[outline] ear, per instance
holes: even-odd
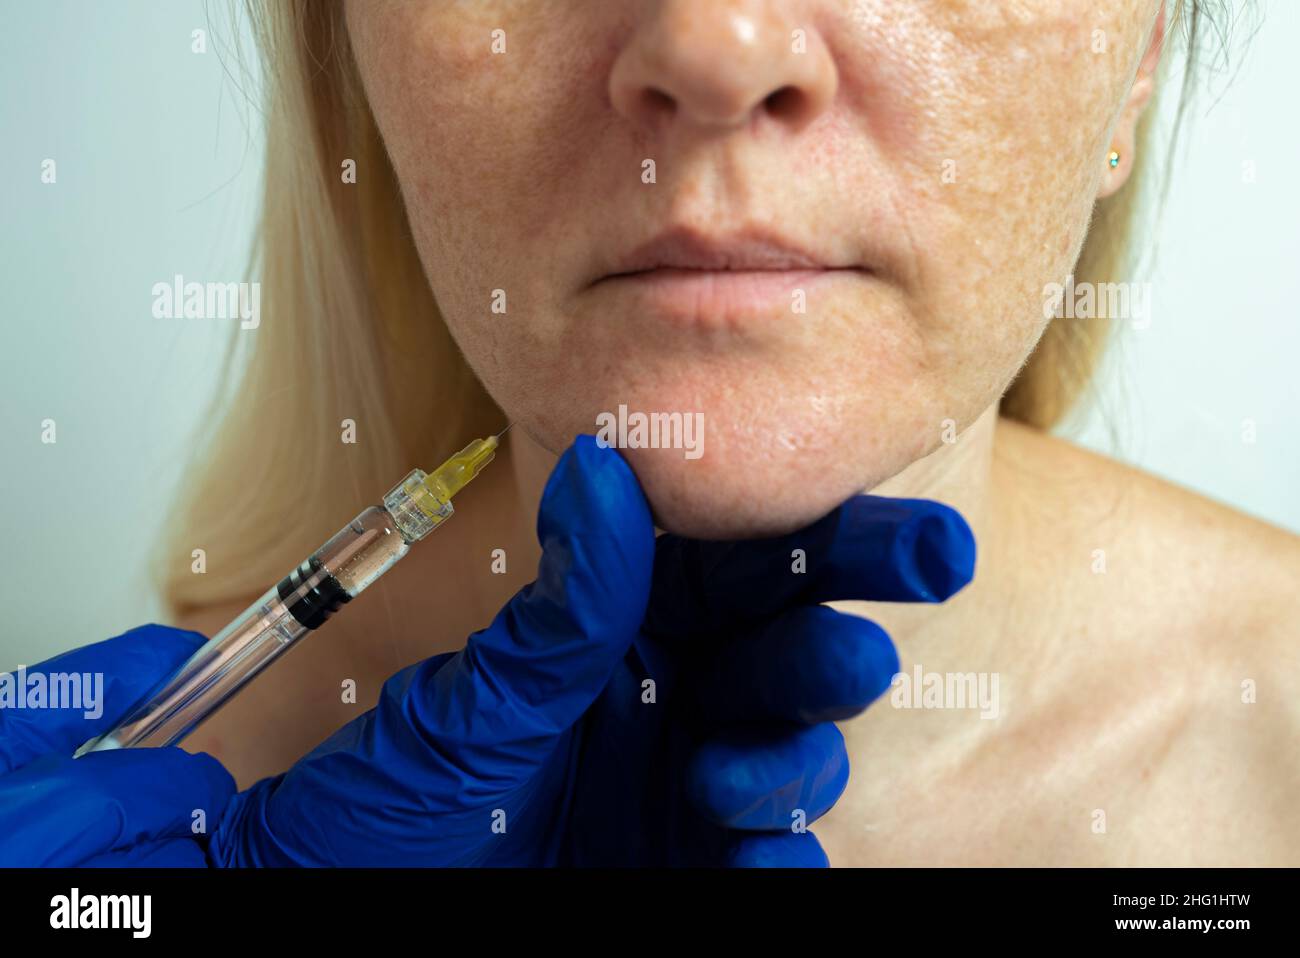
[[[1110,196],[1121,188],[1130,176],[1135,158],[1136,134],[1139,121],[1155,90],[1156,74],[1162,51],[1166,32],[1166,2],[1162,2],[1158,13],[1147,49],[1141,62],[1122,112],[1113,132],[1110,146],[1103,158],[1106,168],[1098,195],[1099,199]],[[1110,166],[1112,152],[1118,153],[1118,166]]]

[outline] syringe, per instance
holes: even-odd
[[[179,742],[306,633],[321,626],[331,615],[377,579],[408,552],[411,544],[425,537],[453,514],[452,498],[494,458],[501,434],[472,442],[429,475],[416,468],[384,497],[382,505],[370,506],[195,653],[158,691],[149,697],[110,732],[84,743],[76,753],[131,747],[169,746]]]

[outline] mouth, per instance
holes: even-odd
[[[665,319],[689,325],[731,324],[764,316],[797,318],[807,307],[808,296],[828,282],[860,277],[868,271],[843,259],[813,251],[773,233],[754,229],[717,235],[684,229],[667,231],[616,261],[614,269],[598,278],[592,287]]]

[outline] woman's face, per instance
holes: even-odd
[[[579,432],[596,432],[601,413],[684,413],[703,425],[702,446],[626,450],[663,527],[688,535],[724,537],[778,532],[807,523],[856,492],[873,487],[940,445],[948,419],[963,429],[999,398],[1044,329],[1044,287],[1066,278],[1081,247],[1094,201],[1127,174],[1133,123],[1149,89],[1158,0],[347,0],[347,25],[367,94],[397,174],[426,273],[446,321],[472,366],[510,418],[557,453]],[[1124,154],[1116,171],[1106,161],[1113,144]]]

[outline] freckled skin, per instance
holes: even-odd
[[[283,769],[372,703],[395,670],[464,644],[534,572],[538,547],[530,525],[556,450],[616,406],[706,413],[704,458],[637,450],[630,455],[663,525],[690,534],[742,535],[804,523],[859,489],[948,501],[970,521],[980,546],[976,580],[945,604],[837,603],[880,624],[896,643],[904,673],[1000,675],[1001,717],[989,722],[961,710],[900,710],[883,700],[841,726],[853,771],[846,793],[814,828],[832,863],[854,865],[1291,865],[1300,863],[1299,649],[1291,598],[1300,575],[1300,539],[996,414],[993,404],[1041,333],[1044,286],[1064,279],[1080,247],[1094,199],[1123,184],[1159,49],[1155,0],[352,0],[347,23],[369,98],[395,165],[426,271],[450,329],[515,426],[496,465],[466,490],[457,518],[191,736],[185,747],[214,753],[244,786]],[[629,249],[678,221],[712,231],[747,222],[770,225],[837,264],[868,263],[872,273],[809,285],[808,313],[739,318],[719,311],[672,324],[598,279]],[[214,634],[256,596],[192,615],[182,625]],[[510,575],[487,575],[465,556],[509,553]],[[966,428],[959,443],[936,449],[947,418]],[[339,676],[357,680],[357,703],[339,702]],[[805,61],[790,60],[787,37],[803,29]],[[504,28],[509,53],[491,57],[490,35]],[[658,183],[639,182],[644,158],[656,159]],[[1242,680],[1258,681],[1258,703],[1241,703]],[[506,316],[489,311],[496,288],[509,293]],[[1093,571],[1097,549],[1108,555],[1108,574]],[[1116,171],[1105,164],[1112,146],[1124,155]],[[1097,30],[1109,52],[1092,53]]]
[[[744,536],[805,525],[856,491],[874,487],[940,445],[944,419],[964,428],[1001,395],[1042,332],[1042,289],[1071,271],[1098,190],[1118,186],[1104,156],[1136,117],[1134,79],[1156,22],[1159,0],[1028,0],[1007,5],[953,0],[710,0],[567,2],[547,0],[347,5],[349,31],[366,91],[398,174],[423,263],[447,323],[470,362],[508,415],[553,452],[616,408],[704,413],[704,456],[687,461],[678,450],[636,450],[629,455],[664,528],[692,535]],[[822,255],[871,269],[810,291],[805,315],[785,308],[766,321],[669,326],[594,279],[612,270],[615,258],[675,222],[711,230],[753,222],[768,224]],[[508,314],[490,312],[493,289],[507,291]],[[769,93],[794,90],[782,111],[765,106]],[[506,33],[507,53],[491,55],[491,31]],[[656,160],[657,183],[641,183],[644,158]],[[1092,53],[1093,30],[1105,30],[1108,53]],[[795,29],[803,30],[806,53],[790,50]],[[945,160],[955,162],[956,183],[944,183]]]

